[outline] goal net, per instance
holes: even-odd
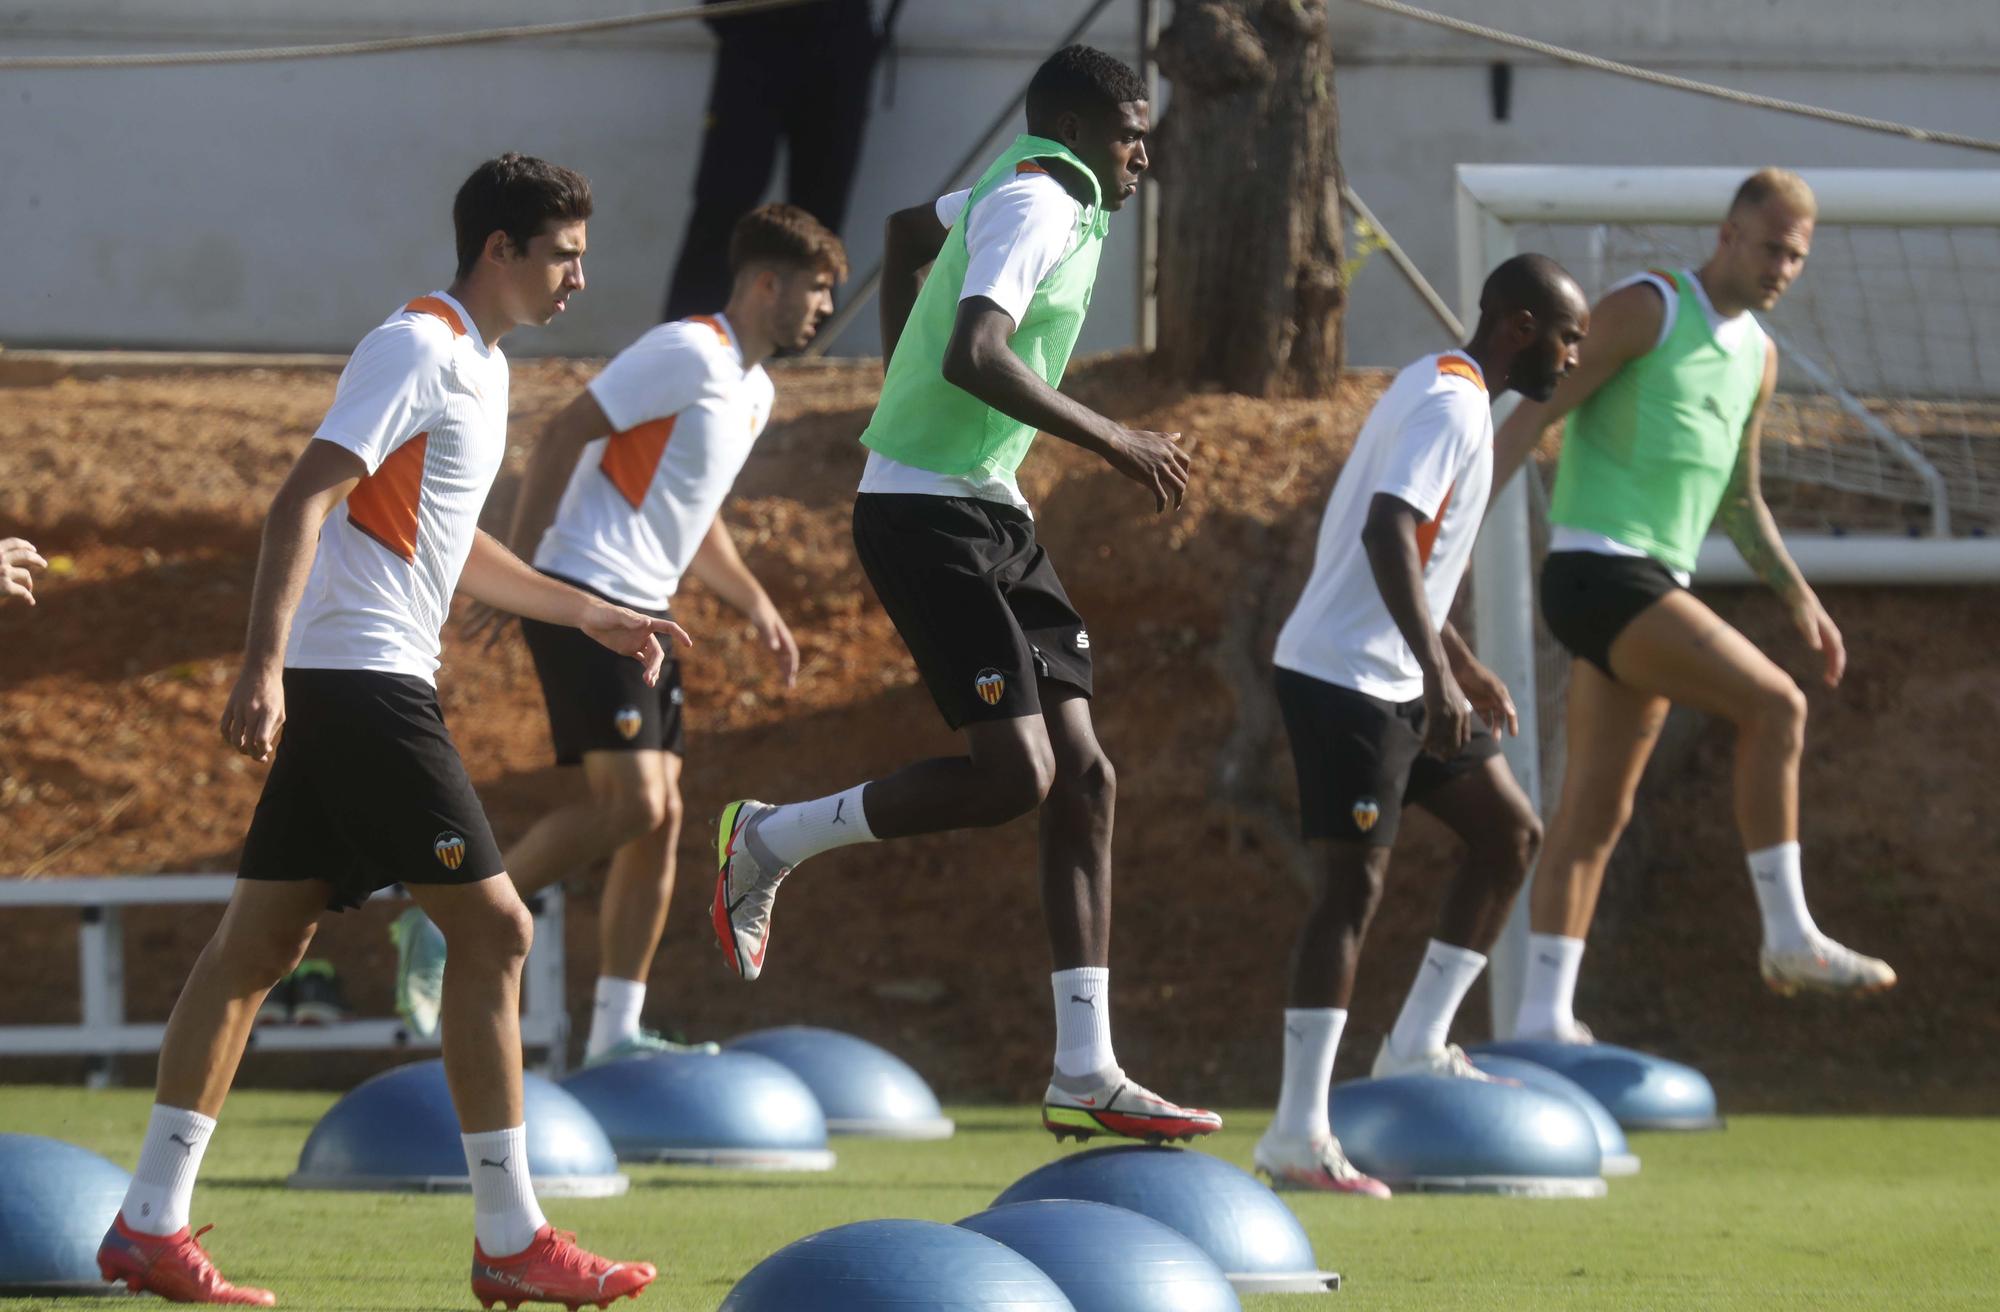
[[[1765,497],[1789,541],[1840,539],[1845,549],[1888,558],[1920,541],[1977,539],[2000,531],[2000,172],[1977,170],[1836,170],[1804,171],[1821,208],[1805,273],[1772,312],[1758,316],[1780,351],[1780,380],[1764,426],[1761,468]],[[1470,323],[1484,274],[1519,250],[1546,253],[1571,270],[1593,302],[1613,283],[1640,270],[1697,268],[1713,249],[1716,226],[1747,168],[1623,168],[1466,165],[1458,170],[1459,289]],[[1568,657],[1540,627],[1532,589],[1545,543],[1546,475],[1531,464],[1522,479],[1496,497],[1474,566],[1474,621],[1483,658],[1507,680],[1523,710],[1523,737],[1509,746],[1510,763],[1546,813],[1560,789]],[[1494,1024],[1500,1034],[1511,1024],[1525,939],[1525,895],[1493,962]],[[1702,557],[1704,577],[1739,564],[1731,548],[1711,542]]]

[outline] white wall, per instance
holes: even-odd
[[[152,345],[342,351],[400,300],[451,275],[450,193],[474,163],[507,148],[543,154],[586,171],[598,194],[586,293],[557,327],[510,342],[518,352],[610,353],[654,320],[683,228],[708,83],[708,36],[698,25],[674,25],[600,37],[326,61],[125,72],[0,72],[0,232],[16,256],[0,307],[0,341],[12,345]],[[1916,145],[1737,108],[1595,74],[1533,63],[1516,65],[1511,121],[1492,121],[1487,67],[1504,52],[1333,0],[1344,159],[1353,184],[1437,282],[1452,285],[1452,167],[1459,162],[1702,163],[1992,167],[1993,157]],[[1488,23],[1693,75],[1875,115],[2000,137],[2000,33],[1992,0],[1651,0],[1436,0]],[[885,214],[924,196],[1085,5],[1084,0],[909,0],[902,17],[895,107],[874,111],[846,235],[858,270],[874,264]],[[339,5],[301,0],[0,0],[0,54],[99,52],[294,43],[617,14],[643,7],[629,0],[344,0]],[[1355,363],[1393,364],[1435,346],[1434,328],[1380,258],[1358,276],[1350,324]],[[1115,224],[1083,348],[1127,345],[1133,337],[1133,240],[1130,222]],[[1132,58],[1135,3],[1118,0],[1087,39]],[[856,353],[873,347],[872,315],[837,344]]]
[[[585,293],[555,327],[509,340],[516,353],[611,353],[656,320],[685,223],[709,81],[709,37],[699,25],[685,24],[600,37],[343,59],[160,70],[0,72],[0,232],[21,257],[0,308],[0,341],[16,347],[114,345],[341,351],[409,295],[442,285],[452,276],[451,194],[479,160],[511,148],[546,156],[586,172],[597,196]],[[902,16],[894,108],[875,104],[846,234],[857,272],[874,265],[888,212],[923,200],[1083,8],[1063,0],[1013,0],[1006,6],[914,0]],[[64,5],[0,3],[0,53],[80,53],[281,44],[550,21],[555,5],[441,0],[303,5],[267,0],[72,0]],[[1108,349],[1133,339],[1135,245],[1116,225],[1082,349]],[[1137,51],[1134,12],[1121,3],[1087,39],[1132,59]],[[561,7],[579,18],[632,12],[634,0],[590,0]],[[839,345],[852,352],[874,349],[872,314]]]

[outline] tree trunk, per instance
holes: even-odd
[[[1158,277],[1158,365],[1176,377],[1212,382],[1251,396],[1319,396],[1333,390],[1345,358],[1341,319],[1345,301],[1336,106],[1325,0],[1179,0],[1157,49],[1160,72],[1174,83],[1171,108],[1158,129],[1155,175],[1162,185]]]

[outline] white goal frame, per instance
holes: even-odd
[[[1460,164],[1455,171],[1459,303],[1466,324],[1476,323],[1480,285],[1493,266],[1517,252],[1515,224],[1718,224],[1747,171],[1745,167],[1656,167]],[[1474,621],[1481,659],[1506,682],[1520,713],[1522,734],[1502,742],[1509,765],[1539,811],[1547,814],[1541,783],[1529,499],[1525,477],[1495,490],[1475,553]],[[2000,169],[1805,169],[1800,172],[1816,194],[1821,223],[1856,226],[2000,227]],[[1890,436],[1886,444],[1914,467],[1933,491],[1932,537],[1916,539],[1786,538],[1787,545],[1809,579],[1819,582],[1967,583],[2000,581],[2000,539],[1950,539],[1944,482],[1915,449]],[[1524,887],[1493,956],[1489,976],[1494,1037],[1510,1037],[1525,967],[1528,893]],[[1705,583],[1749,582],[1748,572],[1732,547],[1713,538],[1704,547],[1697,575]]]

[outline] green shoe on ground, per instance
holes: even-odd
[[[413,1034],[424,1039],[435,1037],[439,1028],[446,954],[446,945],[442,933],[419,908],[412,907],[401,914],[392,925],[390,932],[398,951],[396,990],[396,1009]]]
[[[623,1040],[595,1056],[587,1058],[584,1063],[585,1069],[629,1058],[656,1055],[663,1053],[710,1055],[720,1053],[719,1045],[713,1042],[686,1043],[671,1039],[654,1031],[642,1029],[637,1035]]]

